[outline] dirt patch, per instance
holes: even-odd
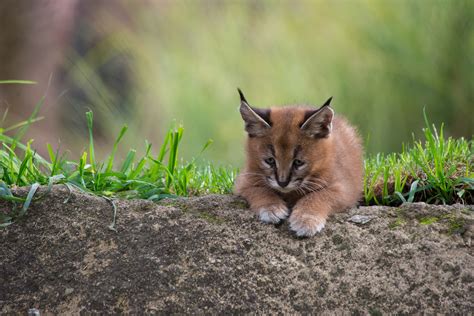
[[[102,198],[74,192],[68,202],[63,203],[69,193],[64,187],[55,187],[47,198],[34,203],[24,219],[0,231],[0,313],[24,313],[30,308],[37,308],[43,313],[85,312],[130,313],[156,312],[163,313],[346,313],[379,315],[387,313],[470,314],[474,309],[474,265],[472,243],[474,228],[474,206],[432,206],[421,203],[407,204],[397,208],[385,207],[362,207],[332,216],[323,232],[311,239],[298,239],[290,233],[286,223],[278,226],[260,224],[243,201],[233,196],[212,196],[164,201],[159,205],[143,200],[128,201],[116,200],[117,210],[116,232],[108,228],[113,218],[111,203]],[[5,202],[0,202],[0,212],[12,206]]]

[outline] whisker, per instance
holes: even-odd
[[[253,186],[266,186],[268,185],[265,180],[264,178],[257,178],[255,182],[254,180],[252,183]]]
[[[305,180],[304,180],[301,186],[307,193],[310,193],[322,190],[323,189],[327,186],[328,182],[326,180],[318,178],[310,178]]]

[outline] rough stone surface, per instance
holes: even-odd
[[[432,206],[421,203],[405,204],[398,208],[382,207],[362,207],[332,216],[321,234],[309,239],[299,239],[290,233],[286,223],[278,226],[261,224],[237,197],[216,195],[193,198],[163,201],[160,205],[141,200],[127,201],[117,199],[117,220],[116,231],[108,229],[114,212],[109,201],[75,191],[67,203],[68,191],[63,187],[55,187],[47,197],[34,203],[24,219],[0,231],[0,314],[18,313],[26,314],[30,308],[37,308],[42,314],[51,313],[55,314],[88,312],[111,313],[221,313],[364,314],[377,315],[389,313],[468,314],[474,311],[473,205]],[[372,220],[362,225],[347,220],[355,215],[370,216]],[[0,201],[0,213],[12,206]]]

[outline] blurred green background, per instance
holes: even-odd
[[[367,153],[399,151],[402,143],[410,141],[413,133],[420,136],[423,125],[423,107],[433,123],[445,122],[447,135],[472,138],[474,129],[474,1],[401,0],[397,1],[269,1],[104,1],[99,5],[91,1],[78,2],[74,8],[75,19],[56,70],[48,72],[57,74],[53,99],[57,106],[45,110],[44,116],[55,112],[63,148],[71,148],[73,156],[86,144],[84,111],[90,108],[95,113],[97,134],[103,151],[107,152],[122,124],[130,125],[126,146],[142,149],[145,139],[159,145],[161,137],[174,122],[184,124],[185,130],[181,155],[188,160],[197,155],[208,139],[215,141],[200,157],[218,164],[239,166],[244,158],[243,143],[245,135],[238,110],[239,100],[236,88],[240,86],[251,104],[258,107],[304,103],[318,106],[332,95],[335,112],[348,117],[358,128],[365,140]],[[47,83],[49,76],[29,78],[26,71],[21,78],[0,78],[4,79],[32,79]],[[29,112],[22,110],[26,118]]]

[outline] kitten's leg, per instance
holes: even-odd
[[[262,222],[275,224],[288,217],[289,210],[285,202],[275,193],[270,189],[262,187],[245,187],[247,188],[242,188],[236,191],[237,194],[243,197],[247,200],[250,205],[250,208],[256,212]]]
[[[313,236],[324,228],[328,216],[332,211],[335,205],[334,197],[338,197],[335,192],[327,191],[319,191],[308,194],[300,199],[295,205],[289,219],[290,229],[295,232],[297,236]]]

